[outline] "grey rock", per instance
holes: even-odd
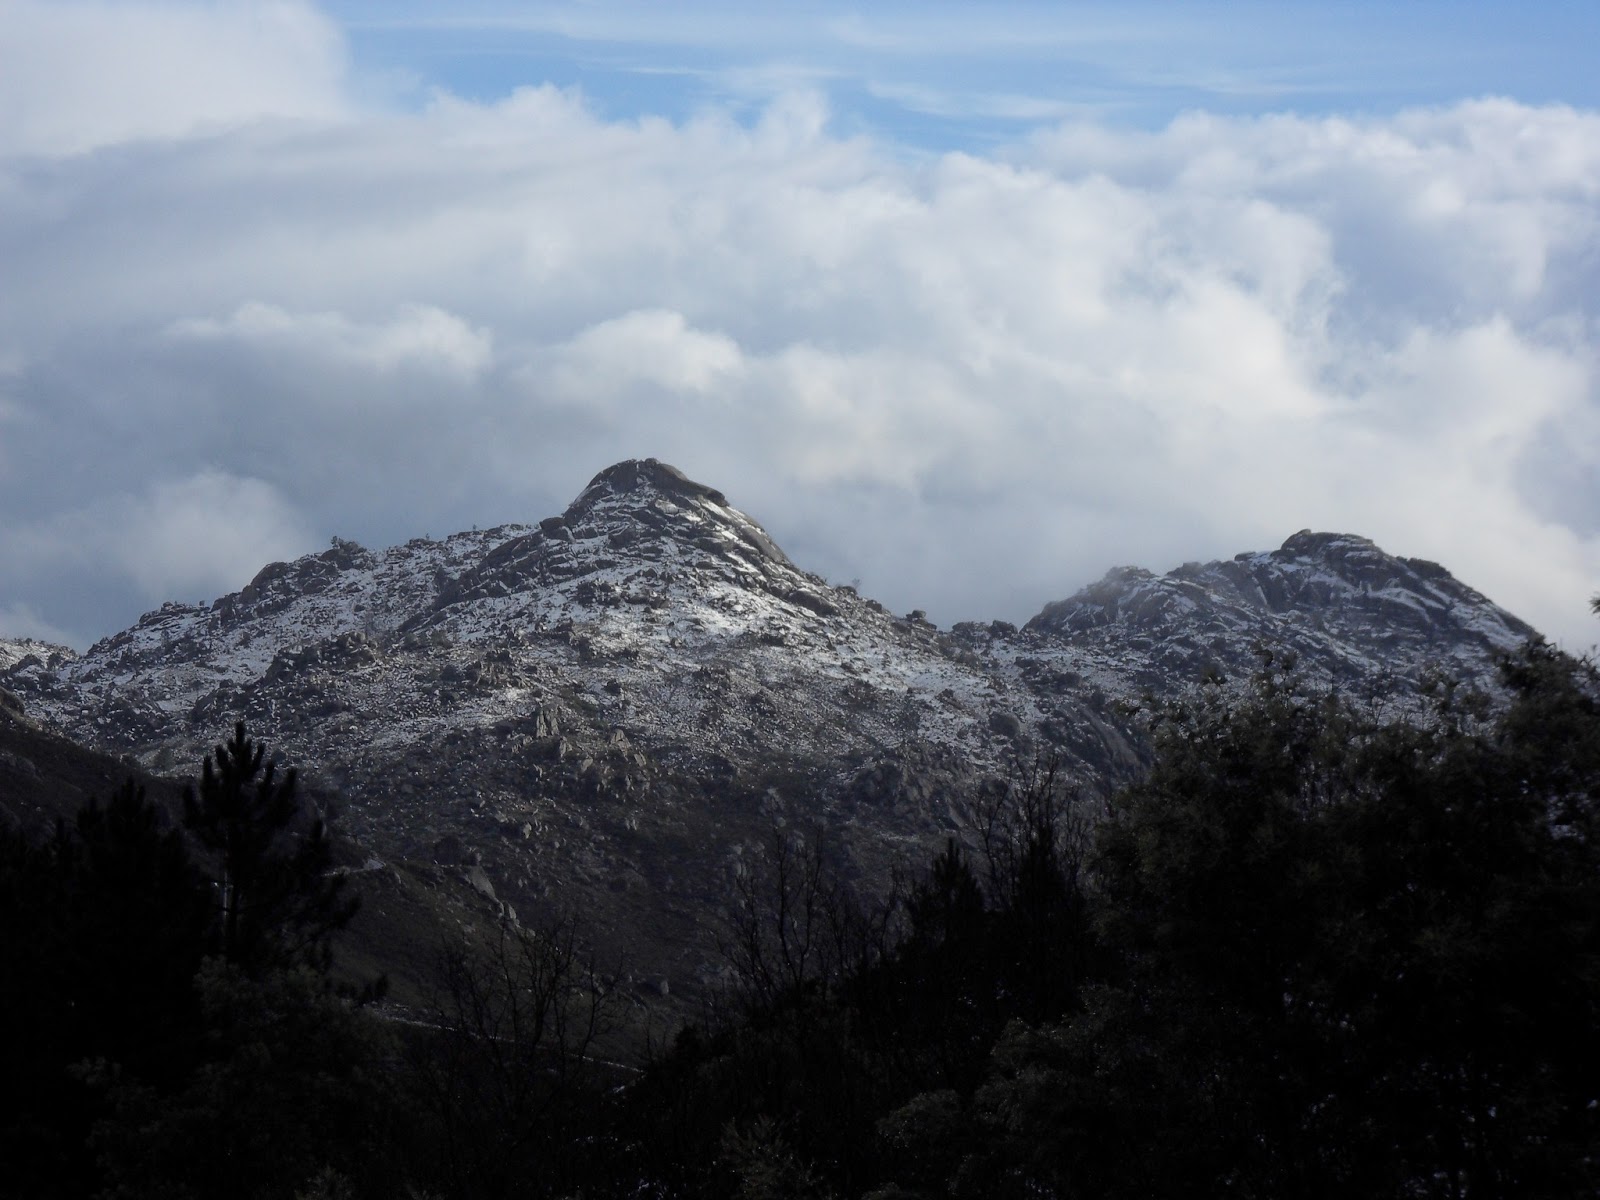
[[[838,616],[839,610],[834,604],[815,592],[808,589],[799,588],[789,591],[784,597],[789,603],[826,617]]]
[[[708,933],[734,870],[781,819],[791,830],[820,822],[833,832],[844,870],[866,891],[970,829],[969,801],[1039,755],[1054,757],[1064,777],[1091,795],[1134,777],[1148,761],[1148,745],[1129,708],[1145,696],[1246,680],[1265,651],[1296,656],[1312,680],[1416,707],[1428,671],[1492,687],[1495,657],[1531,631],[1435,564],[1392,558],[1362,538],[1296,533],[1279,550],[1157,574],[1128,567],[1045,609],[1021,630],[1003,622],[959,624],[945,633],[799,571],[753,520],[674,468],[647,458],[602,470],[560,517],[370,551],[351,544],[261,570],[247,587],[208,606],[166,606],[79,656],[18,652],[0,666],[0,682],[40,723],[147,765],[188,770],[240,717],[311,785],[338,795],[342,826],[382,861],[457,872],[503,915],[580,911],[642,978],[676,979],[670,1003],[692,1005],[716,952]]]

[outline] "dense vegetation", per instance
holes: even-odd
[[[626,1075],[589,1054],[606,1017],[606,987],[583,959],[573,928],[508,930],[489,956],[445,955],[433,1014],[410,1025],[379,1019],[372,995],[332,984],[327,939],[353,911],[328,865],[326,832],[296,814],[292,774],[279,780],[241,729],[210,761],[176,831],[131,786],[39,847],[9,836],[0,847],[0,1015],[12,1042],[0,1131],[4,1191],[24,1196],[709,1196],[713,1197],[1592,1196],[1600,1189],[1600,684],[1592,667],[1535,644],[1505,665],[1506,706],[1441,689],[1428,721],[1389,723],[1267,669],[1244,698],[1214,686],[1189,704],[1151,712],[1157,764],[1143,782],[1093,810],[1041,768],[973,800],[973,833],[884,897],[857,897],[836,877],[824,831],[775,831],[761,868],[740,877],[723,944],[732,983],[721,1003]]]

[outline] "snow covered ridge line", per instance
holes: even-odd
[[[0,638],[0,672],[7,670],[30,656],[46,664],[54,657],[59,661],[69,661],[77,656],[77,652],[71,648],[30,638],[10,639]]]
[[[243,688],[318,657],[325,643],[333,657],[365,656],[421,637],[486,644],[534,636],[577,621],[590,648],[659,643],[652,615],[669,608],[690,621],[690,634],[782,637],[775,627],[819,617],[835,630],[889,616],[880,607],[797,569],[757,523],[730,506],[723,494],[654,459],[621,462],[599,473],[561,517],[373,551],[337,538],[327,552],[265,567],[248,586],[207,606],[167,604],[83,655],[33,642],[0,642],[0,673],[34,657],[22,674],[62,685],[115,683],[135,690],[160,678],[161,709],[190,709],[222,684]],[[1239,667],[1240,642],[1285,645],[1336,680],[1352,667],[1415,676],[1424,659],[1462,659],[1471,676],[1482,678],[1494,651],[1510,650],[1534,632],[1433,563],[1393,558],[1362,537],[1301,531],[1273,552],[1241,554],[1229,562],[1185,565],[1163,576],[1122,567],[1066,600],[1049,604],[1012,639],[1037,641],[1034,656],[1073,661],[1117,692]],[[994,644],[969,625],[952,630],[970,657]],[[13,680],[51,708],[60,687],[35,688]],[[656,646],[662,653],[683,648],[681,637]],[[1198,673],[1176,651],[1207,661]],[[1006,673],[1006,652],[985,666]],[[618,608],[641,619],[619,620]]]
[[[1301,530],[1273,552],[1239,554],[1229,562],[1188,563],[1160,577],[1136,568],[1120,568],[1070,599],[1050,604],[1030,623],[1030,627],[1060,631],[1095,625],[1107,606],[1137,600],[1149,607],[1230,604],[1276,615],[1344,609],[1366,612],[1377,626],[1389,621],[1442,628],[1456,625],[1507,651],[1536,635],[1532,628],[1457,581],[1438,563],[1389,556],[1366,538]]]

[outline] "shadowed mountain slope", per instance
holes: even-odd
[[[1532,631],[1433,564],[1393,558],[1360,537],[1299,533],[1277,550],[1155,575],[1128,567],[1044,610],[1026,626],[963,624],[945,632],[805,573],[719,492],[649,458],[602,470],[561,516],[373,551],[339,539],[324,553],[265,567],[248,586],[207,606],[167,605],[78,657],[27,652],[0,674],[32,716],[87,745],[132,757],[153,770],[187,770],[240,717],[316,787],[340,797],[343,824],[375,860],[466,883],[504,916],[577,910],[607,947],[626,956],[624,976],[643,999],[710,985],[722,969],[706,926],[772,826],[824,825],[847,874],[869,888],[881,885],[895,861],[918,863],[948,835],[970,829],[978,790],[1043,755],[1087,789],[1105,789],[1136,775],[1146,754],[1124,702],[1250,673],[1263,649],[1294,654],[1311,678],[1411,707],[1430,672],[1490,684],[1496,656]]]

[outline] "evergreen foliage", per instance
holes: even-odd
[[[90,1080],[106,1092],[113,1114],[96,1126],[90,1143],[115,1196],[204,1200],[218,1195],[250,1200],[285,1200],[317,1173],[332,1170],[361,1181],[360,1195],[387,1195],[399,1181],[382,1151],[398,1120],[382,1075],[392,1052],[387,1031],[328,987],[325,978],[307,965],[292,966],[256,978],[218,956],[206,960],[194,984],[201,1004],[202,1056],[197,1066],[173,1088],[159,1089],[121,1071],[95,1070]]]
[[[290,769],[280,780],[274,763],[265,758],[265,747],[250,740],[241,721],[229,743],[218,746],[205,758],[199,790],[187,789],[184,799],[184,825],[213,856],[218,913],[211,946],[227,961],[255,975],[302,962],[324,972],[330,961],[329,937],[350,922],[360,905],[355,897],[345,895],[345,877],[332,872],[332,847],[321,817],[313,818],[303,833],[297,833],[296,773]]]
[[[1326,698],[1306,697],[1272,679],[1242,708],[1214,701],[1166,731],[1156,771],[1130,793],[1102,831],[1098,864],[1102,931],[1120,955],[1121,973],[1100,1000],[1098,1038],[1149,1047],[1208,1086],[1162,1096],[1159,1144],[1135,1145],[1136,1157],[1169,1165],[1156,1190],[1195,1194],[1195,1177],[1271,1195],[1582,1195],[1595,1187],[1596,1113],[1591,1104],[1600,1088],[1600,843],[1595,825],[1600,778],[1600,718],[1593,670],[1536,645],[1506,665],[1514,702],[1497,722],[1447,707],[1427,726],[1379,725]],[[1134,1089],[1147,1063],[1126,1072],[1095,1064],[1110,1099]]]
[[[0,1099],[0,1152],[4,1193],[22,1196],[286,1197],[317,1170],[362,1164],[368,1178],[386,1178],[367,1157],[387,1121],[386,1094],[371,1075],[386,1053],[377,1027],[328,981],[329,937],[355,910],[329,871],[330,845],[320,822],[296,836],[293,774],[279,780],[239,725],[233,741],[206,760],[200,792],[186,797],[186,822],[216,871],[202,870],[184,836],[131,780],[104,805],[92,801],[41,846],[8,832],[0,841],[0,1020],[15,1042]]]

